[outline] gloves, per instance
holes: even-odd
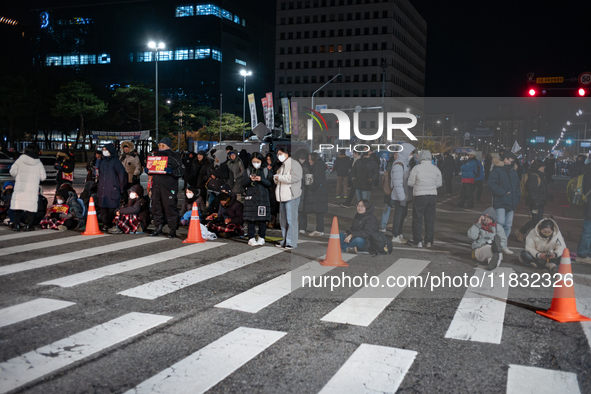
[[[400,206],[405,207],[407,206],[407,202],[406,200],[402,200],[401,202],[400,200]]]
[[[144,171],[146,174],[149,174],[149,170],[147,166],[146,168],[145,166]]]
[[[171,174],[173,173],[173,169],[170,167],[166,167],[165,170],[166,174]]]

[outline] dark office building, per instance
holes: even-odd
[[[139,82],[149,85],[154,85],[156,52],[147,46],[150,41],[165,44],[158,52],[159,91],[169,99],[193,99],[217,109],[220,105],[220,94],[223,94],[223,111],[241,114],[243,103],[243,79],[239,70],[250,70],[254,74],[247,79],[247,93],[254,93],[257,100],[273,90],[275,33],[274,29],[275,9],[273,0],[257,1],[261,6],[254,9],[248,1],[211,0],[207,3],[176,2],[163,0],[145,0],[95,4],[86,3],[48,8],[33,10],[33,66],[51,68],[58,75],[81,78],[113,88]]]

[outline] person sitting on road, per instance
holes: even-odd
[[[507,238],[504,229],[497,221],[497,215],[495,209],[491,207],[486,209],[475,223],[469,229],[467,235],[473,241],[471,245],[474,257],[480,262],[488,262],[487,270],[493,270],[499,266],[503,256],[502,252],[507,246]]]
[[[39,185],[38,194],[37,206],[37,210],[32,217],[32,221],[29,221],[30,217],[21,216],[20,223],[25,225],[29,228],[28,232],[34,230],[34,226],[39,225],[45,214],[47,210],[48,204],[48,200],[44,197],[43,192],[43,188]],[[10,219],[11,225],[15,225],[17,221],[16,215],[14,210],[11,209],[7,212]]]
[[[14,183],[15,182],[11,181],[4,182],[2,190],[0,192],[0,220],[5,220],[7,217],[11,202],[12,197],[14,190]],[[8,225],[10,221],[7,219],[8,221],[6,224]]]
[[[181,210],[180,215],[180,222],[182,226],[189,226],[192,214],[193,203],[197,202],[198,209],[199,215],[201,221],[205,218],[206,206],[204,201],[201,195],[201,191],[196,187],[189,186],[186,190],[185,197]]]
[[[229,195],[233,194],[231,187],[227,184],[223,184],[220,188],[220,193],[216,195],[214,199],[209,203],[205,212],[205,216],[209,216],[213,214],[215,214],[219,212],[220,205],[220,198],[226,194],[230,194]]]
[[[57,203],[48,209],[45,216],[40,222],[41,228],[56,229],[60,231],[63,231],[76,228],[84,218],[84,209],[78,200],[76,193],[67,190],[67,188],[60,188],[57,192],[55,198]]]
[[[544,219],[539,222],[536,227],[529,232],[526,238],[526,245],[525,250],[520,253],[519,261],[533,268],[544,267],[551,271],[555,269],[566,247],[564,239],[555,221],[551,219]]]
[[[242,226],[244,221],[243,216],[243,204],[236,199],[236,194],[232,193],[233,194],[220,194],[220,208],[218,213],[210,215],[205,219],[208,221],[207,228],[210,231],[223,238],[229,238],[233,236],[242,236],[243,230]]]
[[[149,202],[144,193],[143,187],[139,184],[133,184],[127,192],[128,196],[127,203],[116,211],[113,221],[114,226],[107,231],[111,234],[142,234],[149,224],[150,222],[150,215]]]
[[[343,252],[352,253],[357,253],[360,251],[364,251],[366,240],[372,235],[378,232],[380,224],[378,220],[374,215],[375,207],[367,200],[363,199],[357,203],[357,214],[354,216],[351,228],[344,233],[340,233],[340,238],[341,248]]]

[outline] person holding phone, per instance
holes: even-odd
[[[503,257],[503,251],[507,246],[507,238],[503,227],[497,221],[497,215],[495,209],[491,207],[485,210],[474,224],[469,229],[467,235],[473,241],[471,246],[474,258],[480,262],[487,262],[487,270],[493,270],[499,266]]]

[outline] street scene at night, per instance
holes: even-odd
[[[591,6],[566,2],[553,12],[536,6],[522,8],[510,2],[486,6],[465,1],[440,5],[424,0],[212,0],[208,2],[51,0],[0,5],[0,29],[7,55],[0,69],[0,393],[591,393],[591,55],[581,47]]]

